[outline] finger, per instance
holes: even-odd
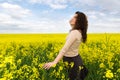
[[[49,63],[46,67],[47,71],[50,67],[50,66]]]
[[[48,65],[46,69],[48,70],[50,67]]]
[[[45,63],[43,66],[43,69],[46,65]]]
[[[50,65],[48,64],[46,67],[46,69],[49,69]]]
[[[44,69],[48,69],[49,68],[49,64],[45,64],[47,65],[44,65]]]
[[[51,67],[51,65],[49,65],[48,68],[49,70]]]
[[[46,64],[42,67],[45,68],[47,67],[47,64]]]

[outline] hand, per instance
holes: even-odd
[[[43,68],[48,70],[49,69],[52,67],[55,67],[56,63],[54,62],[47,62],[49,63],[45,63],[43,67]]]

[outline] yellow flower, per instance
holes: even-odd
[[[56,67],[56,64],[55,64],[51,67]]]
[[[62,76],[62,79],[66,78],[65,77],[64,73]]]
[[[34,67],[32,68],[33,72],[37,72],[37,69]]]
[[[68,62],[67,61],[63,62],[66,64],[64,65],[68,65]]]
[[[13,56],[8,56],[10,57],[5,57],[4,63],[11,63],[12,65],[13,61],[14,56],[13,58]]]
[[[56,75],[59,76],[59,72],[57,72]]]
[[[6,77],[2,78],[0,78],[0,80],[6,80]]]
[[[120,68],[116,70],[118,71],[116,72],[120,73]]]
[[[112,69],[113,69],[113,67],[114,63],[112,62],[107,63],[109,64],[109,68]]]
[[[44,64],[42,63],[38,65],[40,66],[38,67],[42,68]]]
[[[56,70],[54,70],[53,73],[54,75],[56,72]]]
[[[4,62],[3,64],[0,64],[0,68],[5,67],[5,66]]]
[[[60,65],[59,70],[63,70],[63,67],[61,66]]]
[[[79,66],[79,70],[83,69],[83,66]]]
[[[71,62],[70,64],[72,68],[74,64],[74,63],[75,62]]]
[[[19,64],[21,64],[21,59],[18,59],[17,62]]]
[[[104,68],[105,67],[104,63],[102,63],[98,66],[101,68]]]
[[[112,74],[111,70],[107,70],[105,75],[107,79],[108,78],[113,78],[113,72]]]

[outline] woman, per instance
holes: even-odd
[[[69,73],[68,75],[70,80],[84,80],[84,79],[86,76],[88,72],[87,68],[84,65],[80,55],[79,56],[78,49],[81,42],[85,43],[87,38],[87,33],[88,23],[86,15],[82,12],[77,11],[77,13],[76,11],[73,17],[69,22],[71,26],[71,29],[68,36],[67,36],[65,45],[63,47],[60,51],[58,55],[53,62],[45,63],[43,67],[43,68],[48,69],[52,66],[58,63],[63,56],[63,61],[67,61],[70,65],[71,62],[75,62],[74,63],[73,67],[68,69]],[[83,69],[79,69],[81,65],[82,67],[83,65]]]

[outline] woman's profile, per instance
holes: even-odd
[[[84,79],[88,73],[88,71],[86,67],[85,67],[81,57],[78,51],[80,50],[78,50],[81,43],[81,42],[85,43],[87,38],[87,34],[88,22],[86,15],[82,12],[77,11],[69,22],[71,26],[71,28],[69,32],[69,33],[66,38],[66,42],[62,48],[59,52],[59,53],[53,62],[49,62],[44,64],[43,68],[46,69],[50,69],[50,67],[56,64],[63,58],[64,63],[66,60],[69,63],[74,62],[74,64],[72,68],[70,68],[68,75],[69,79],[72,80],[84,80]],[[79,67],[81,66],[84,68],[80,70],[79,74],[78,75]]]

